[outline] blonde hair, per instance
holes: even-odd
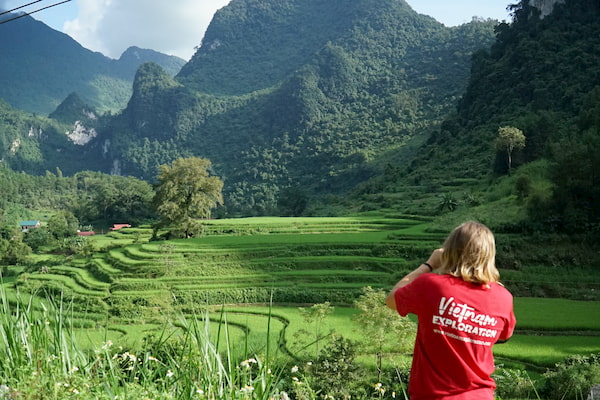
[[[495,257],[496,253],[494,235],[485,225],[473,221],[469,221],[462,224],[453,230],[444,243],[441,258],[441,266],[440,271],[463,279],[463,281],[480,284],[486,284],[499,281],[499,273],[495,265]]]

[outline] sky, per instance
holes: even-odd
[[[215,12],[228,4],[230,0],[90,0],[71,0],[32,14],[32,17],[45,23],[54,29],[65,33],[90,50],[97,51],[111,58],[117,59],[130,45],[150,49],[189,60],[195,51],[195,47],[200,44],[205,31]],[[454,26],[471,21],[473,16],[510,21],[506,6],[516,1],[506,0],[406,0],[409,5],[419,13],[429,15],[447,26]],[[31,12],[66,0],[0,0],[0,10],[9,10],[27,4],[34,3],[18,11]]]

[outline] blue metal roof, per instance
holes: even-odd
[[[38,220],[31,220],[27,221],[22,221],[20,222],[20,226],[33,226],[38,224],[41,222]]]

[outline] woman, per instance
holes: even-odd
[[[386,298],[386,305],[403,316],[412,313],[418,316],[418,327],[409,385],[410,400],[428,399],[463,400],[494,400],[495,381],[490,377],[494,370],[492,347],[494,343],[508,340],[512,334],[516,321],[514,317],[512,295],[499,282],[499,273],[495,266],[495,243],[493,233],[481,223],[466,222],[456,228],[445,241],[442,249],[434,250],[428,260],[398,282]]]

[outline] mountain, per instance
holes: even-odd
[[[48,117],[64,124],[69,124],[82,119],[89,122],[97,119],[97,113],[94,108],[84,103],[82,99],[75,93],[71,93],[56,109]]]
[[[71,175],[83,169],[90,170],[98,170],[102,167],[92,155],[93,148],[85,145],[96,135],[95,128],[104,124],[104,117],[97,117],[89,112],[89,107],[80,110],[80,118],[76,121],[66,123],[17,110],[4,101],[0,99],[0,167],[9,167],[16,171],[34,171],[38,174],[42,174],[49,170],[53,171],[60,170],[66,174]],[[93,125],[84,126],[81,121],[86,121],[84,117],[94,121]],[[69,101],[75,101],[71,95]]]
[[[142,63],[151,61],[161,65],[170,75],[175,75],[186,61],[177,57],[169,56],[154,51],[132,47],[126,50],[118,60],[114,60],[84,48],[70,37],[49,27],[43,23],[28,16],[0,25],[0,97],[16,108],[48,116],[70,93],[75,92],[87,102],[102,112],[109,110],[116,111],[125,107],[131,94],[131,86],[136,70]],[[0,18],[10,18],[11,13]]]
[[[126,108],[96,139],[97,147],[102,149],[106,167],[117,173],[154,180],[158,165],[171,162],[178,157],[196,155],[212,159],[215,173],[224,179],[227,210],[231,213],[272,213],[283,195],[298,189],[308,194],[343,192],[378,172],[371,166],[378,154],[402,147],[412,141],[423,141],[430,129],[452,110],[467,84],[472,53],[493,43],[495,20],[475,20],[459,27],[448,28],[431,18],[417,13],[403,0],[342,0],[334,2],[319,0],[235,0],[217,12],[197,52],[174,79],[155,65],[145,64],[139,69],[134,82],[133,95]]]
[[[492,47],[475,52],[469,83],[454,112],[445,119],[407,164],[392,167],[362,188],[363,194],[376,192],[383,199],[397,196],[398,188],[427,187],[442,193],[480,191],[481,197],[493,200],[503,199],[501,214],[509,215],[508,205],[526,210],[527,218],[520,218],[518,224],[506,228],[544,231],[585,232],[600,238],[600,86],[600,3],[592,0],[537,0],[531,4],[526,0],[513,5],[514,20],[512,24],[501,23],[496,29],[497,39]],[[508,169],[506,151],[496,148],[498,128],[509,125],[523,131],[526,140],[524,150],[514,152],[512,170]],[[495,185],[503,186],[502,195],[490,196],[489,191]]]

